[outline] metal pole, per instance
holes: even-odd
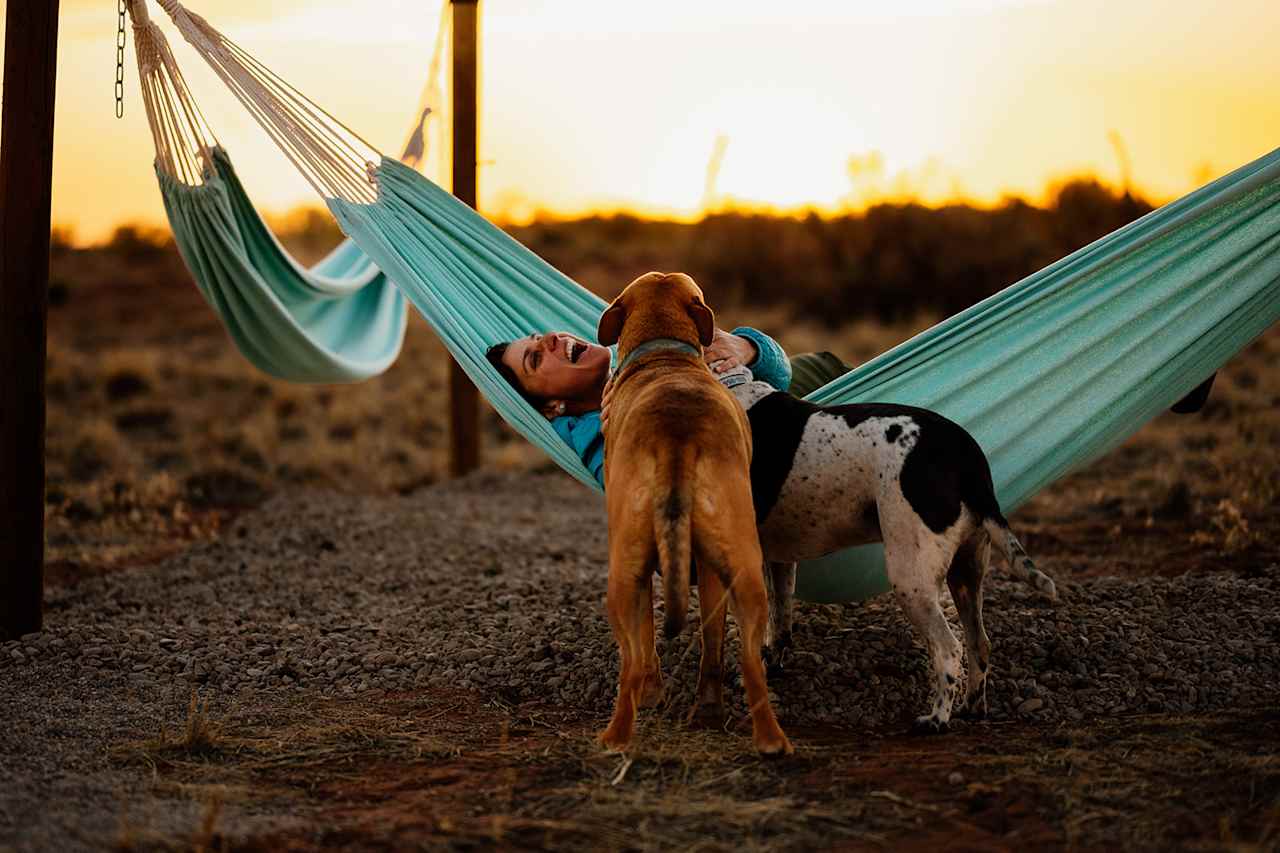
[[[10,0],[7,5],[2,115],[0,119],[0,639],[10,639],[41,629],[44,531],[44,468],[46,322],[50,237],[50,213],[58,0]]]
[[[457,198],[475,209],[477,196],[478,42],[478,0],[451,0],[452,24],[452,191]],[[452,476],[461,476],[479,467],[479,422],[480,404],[477,390],[455,360],[450,363],[450,471]]]

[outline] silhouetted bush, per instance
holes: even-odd
[[[172,235],[167,229],[134,224],[124,224],[115,228],[104,248],[126,263],[142,263],[152,261],[172,251],[174,247]]]
[[[838,325],[860,316],[890,322],[923,313],[953,314],[1151,210],[1151,205],[1128,194],[1118,195],[1091,178],[1078,178],[1059,186],[1044,208],[1013,197],[991,210],[956,204],[934,209],[915,204],[882,204],[860,213],[831,218],[774,216],[732,212],[712,214],[693,224],[643,220],[628,216],[596,217],[565,221],[545,220],[510,229],[512,234],[554,265],[609,299],[634,276],[650,269],[687,271],[699,280],[716,306],[787,306],[802,314]]]
[[[880,204],[855,214],[826,218],[813,214],[791,217],[742,212],[719,212],[692,223],[642,219],[632,215],[593,216],[570,220],[540,219],[528,225],[508,228],[511,234],[556,267],[609,300],[636,275],[652,269],[689,272],[701,283],[715,309],[732,311],[740,307],[784,308],[800,316],[837,326],[862,318],[890,323],[921,315],[950,316],[1151,210],[1150,204],[1127,193],[1118,194],[1089,176],[1061,183],[1043,208],[1014,197],[991,209],[957,204],[932,209],[913,203]],[[179,274],[180,266],[170,234],[163,230],[123,224],[102,248],[121,262],[112,269],[115,279],[156,275],[157,262]],[[304,263],[314,263],[343,238],[327,210],[302,208],[269,220],[281,242]],[[56,232],[54,259],[66,264],[79,250],[69,249],[70,232]],[[67,293],[59,291],[53,298],[64,301]]]

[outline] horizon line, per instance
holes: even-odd
[[[1092,171],[1077,171],[1046,177],[1042,188],[1034,194],[1010,189],[991,199],[963,192],[931,198],[916,192],[878,192],[832,205],[815,202],[792,205],[779,205],[724,194],[711,205],[704,205],[693,211],[672,207],[621,202],[594,204],[567,210],[530,203],[528,214],[511,214],[512,203],[499,205],[507,210],[480,210],[481,215],[498,227],[527,227],[540,222],[564,223],[601,218],[630,217],[641,221],[693,224],[717,215],[762,216],[781,219],[802,219],[812,216],[829,220],[861,215],[874,208],[884,206],[904,207],[916,206],[935,211],[955,207],[991,212],[1018,202],[1047,210],[1065,187],[1080,184],[1094,184],[1119,200],[1126,196],[1156,208],[1175,199],[1155,196],[1134,185],[1114,181]],[[62,244],[78,248],[96,248],[109,245],[119,230],[129,228],[142,232],[155,230],[170,231],[168,219],[130,218],[113,223],[98,239],[79,239],[75,222],[52,222],[50,231],[59,235]],[[259,209],[260,214],[273,231],[284,230],[288,219],[316,212],[331,216],[322,202],[305,202],[285,209]]]

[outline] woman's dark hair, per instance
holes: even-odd
[[[537,410],[546,401],[531,393],[525,389],[516,374],[503,360],[510,342],[501,342],[491,346],[486,350],[485,357],[497,371],[520,395],[524,399]]]

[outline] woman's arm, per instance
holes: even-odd
[[[559,417],[552,420],[552,427],[556,432],[578,455],[583,464],[603,488],[604,482],[604,440],[600,424],[600,413],[597,411],[578,416]]]
[[[750,327],[739,327],[732,334],[716,328],[713,342],[705,350],[704,355],[709,366],[715,374],[722,374],[740,366],[749,368],[755,377],[780,390],[787,390],[792,378],[790,363],[785,353],[775,340],[762,332]]]
[[[743,362],[752,372],[755,379],[763,381],[781,391],[786,391],[791,384],[791,367],[784,350],[773,338],[755,328],[742,326],[733,330],[732,334],[750,342],[756,349],[755,360]]]

